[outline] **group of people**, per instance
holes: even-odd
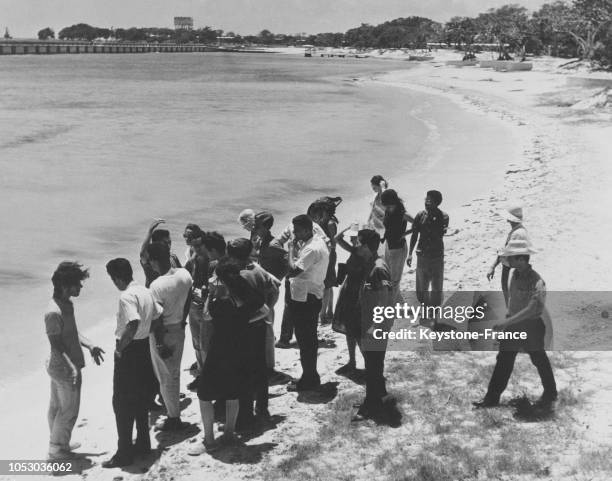
[[[336,210],[341,197],[321,197],[275,237],[272,233],[274,218],[270,212],[245,209],[238,218],[250,236],[227,241],[217,231],[205,231],[195,224],[188,224],[183,232],[186,248],[183,260],[173,253],[170,234],[159,218],[152,223],[141,246],[140,261],[146,280],[144,287],[135,282],[132,266],[126,258],[111,259],[106,266],[109,277],[120,292],[116,323],[112,404],[117,424],[118,444],[116,453],[102,465],[106,467],[126,466],[151,451],[148,412],[159,407],[156,397],[165,407],[168,415],[158,427],[162,432],[184,429],[180,416],[180,372],[187,322],[190,328],[196,362],[192,367],[196,375],[188,387],[198,394],[205,438],[188,452],[194,455],[218,450],[237,441],[235,432],[248,431],[269,419],[268,388],[270,380],[279,374],[275,369],[275,348],[290,348],[294,333],[300,353],[301,377],[287,385],[287,391],[314,391],[322,384],[317,367],[319,321],[346,335],[349,359],[336,373],[347,375],[356,370],[356,347],[361,349],[365,365],[366,395],[353,421],[381,417],[388,396],[383,375],[386,340],[375,341],[371,335],[373,307],[393,305],[401,299],[400,286],[404,265],[411,266],[416,247],[416,294],[420,303],[437,306],[442,302],[445,236],[450,219],[440,208],[442,194],[434,189],[426,193],[424,209],[412,218],[398,195],[381,175],[370,179],[375,194],[366,223],[354,223],[339,231]],[[62,262],[53,275],[54,296],[44,318],[52,354],[48,366],[51,383],[49,458],[66,459],[77,446],[69,441],[79,411],[81,376],[84,360],[82,345],[99,365],[105,352],[78,333],[71,298],[78,296],[88,271],[76,262]],[[529,267],[527,251],[516,250],[517,242],[530,246],[521,228],[514,226],[506,244],[514,250],[497,258],[488,275],[490,279],[502,258],[509,266],[502,276],[509,307],[507,326],[520,326],[541,312],[543,281]],[[496,406],[512,370],[514,356],[502,353],[482,407]],[[553,377],[543,346],[533,344],[530,354],[542,377],[547,398],[557,397]],[[283,281],[285,289],[280,338],[276,343],[273,329],[275,309]],[[222,436],[215,438],[215,402],[226,405]],[[336,248],[348,251],[347,262],[337,264]],[[514,266],[513,287],[508,290],[508,271]],[[333,287],[340,286],[337,302],[333,302]],[[390,322],[376,328],[391,329]],[[133,442],[134,424],[138,435]]]

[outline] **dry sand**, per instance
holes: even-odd
[[[436,61],[424,63],[417,68],[364,80],[437,94],[485,117],[504,120],[520,144],[519,155],[508,159],[503,184],[472,187],[479,194],[463,206],[451,226],[460,232],[447,241],[445,288],[490,289],[484,276],[497,248],[504,242],[507,226],[496,213],[512,200],[524,204],[526,222],[539,253],[533,259],[534,266],[543,277],[550,291],[571,291],[560,308],[564,321],[554,326],[564,339],[580,339],[581,345],[603,345],[602,334],[611,330],[600,311],[611,308],[576,291],[612,291],[607,274],[612,262],[612,217],[609,188],[612,177],[610,106],[597,105],[596,95],[601,103],[601,87],[568,86],[568,73],[558,73],[554,59],[537,59],[532,72],[505,73],[474,67],[453,68]],[[68,479],[86,478],[95,480],[134,479],[266,479],[265,471],[291,452],[293,442],[317,437],[319,422],[329,416],[334,389],[359,397],[364,389],[332,373],[347,359],[343,337],[322,328],[321,333],[330,346],[320,349],[319,364],[324,382],[338,383],[326,399],[286,393],[284,385],[271,387],[270,409],[278,426],[246,441],[246,446],[210,456],[189,457],[185,451],[201,438],[196,396],[188,392],[182,419],[195,425],[184,436],[159,438],[160,453],[125,470],[103,470],[99,464],[114,452],[116,438],[111,402],[111,355],[103,369],[90,364],[84,372],[82,410],[72,439],[83,443],[80,453],[87,453],[88,460],[79,461],[83,474],[64,477]],[[585,394],[585,401],[575,413],[578,436],[568,450],[612,446],[612,355],[608,352],[584,352],[574,355],[578,360],[575,376],[558,369],[559,388],[564,389],[571,380],[582,379],[579,389]],[[41,372],[16,384],[1,386],[1,395],[10,406],[3,416],[4,434],[0,447],[4,458],[44,458],[46,443],[47,378]],[[297,349],[277,350],[277,366],[292,376],[300,375]],[[411,353],[395,352],[388,355],[388,372],[411,357]],[[408,298],[414,286],[412,270],[404,273],[403,288]],[[479,353],[475,358],[481,364],[493,364],[494,353]],[[88,334],[95,339],[103,339],[111,330],[101,328]],[[185,367],[193,361],[188,339],[184,359]],[[467,142],[488,142],[476,133]],[[346,453],[338,453],[337,459],[340,472]],[[436,60],[459,56],[438,52]],[[357,478],[371,477],[365,469]],[[183,386],[192,378],[185,372]],[[514,382],[509,391],[519,389]],[[498,277],[491,285],[497,289]]]

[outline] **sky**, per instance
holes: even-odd
[[[173,27],[173,16],[192,16],[196,28],[206,26],[243,35],[255,34],[266,28],[274,33],[294,34],[299,33],[344,32],[363,23],[376,24],[399,17],[420,16],[443,22],[456,15],[473,16],[488,9],[510,3],[519,3],[531,10],[537,9],[548,0],[164,0],[0,0],[0,29],[7,27],[14,38],[35,37],[37,32],[44,27],[51,27],[57,32],[64,27],[83,22],[98,27]]]

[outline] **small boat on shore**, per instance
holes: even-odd
[[[406,60],[411,61],[426,61],[433,60],[434,58],[434,56],[426,55],[409,55],[408,59]]]
[[[525,62],[506,60],[483,60],[479,62],[480,68],[492,68],[497,71],[529,71],[533,69],[533,64],[530,62]]]
[[[450,60],[445,62],[447,66],[454,66],[458,67],[471,66],[475,66],[480,62],[477,60]]]

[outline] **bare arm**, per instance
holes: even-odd
[[[150,332],[153,333],[157,346],[163,345],[163,317],[161,316],[152,321],[151,324]]]
[[[541,315],[543,306],[539,300],[532,298],[529,302],[527,306],[512,316],[507,318],[504,322],[498,325],[500,329],[505,329],[513,325],[525,320],[537,318]]]
[[[83,335],[84,334],[79,333],[79,338],[80,344],[84,347],[88,349],[94,361],[99,366],[104,360],[102,354],[106,353],[103,349],[97,346],[91,341]]]
[[[192,289],[190,289],[184,306],[182,321],[184,326],[186,324],[186,320],[189,313],[192,301],[193,295]]]
[[[150,244],[153,231],[161,224],[166,222],[164,219],[158,219],[154,219],[149,228],[146,235],[141,247],[140,254],[141,259],[148,260],[147,247]]]
[[[78,370],[68,355],[60,335],[52,334],[47,336],[48,338],[52,349],[59,352],[66,362],[71,372],[71,380],[75,385],[78,381]]]
[[[294,277],[302,273],[304,271],[295,265],[294,255],[294,251],[296,247],[295,245],[295,241],[289,244],[289,252],[288,259],[289,269],[286,278]]]
[[[342,248],[350,253],[354,252],[353,251],[353,246],[348,243],[344,238],[344,234],[350,229],[350,226],[349,226],[338,233],[335,238],[335,242]]]

